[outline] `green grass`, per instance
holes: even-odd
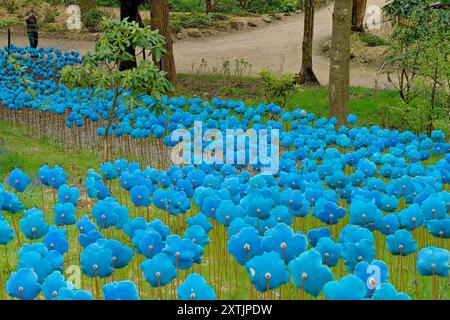
[[[361,125],[380,125],[383,123],[382,112],[382,105],[397,104],[401,101],[396,91],[386,89],[380,90],[371,89],[359,87],[352,87],[350,90],[350,98],[349,107],[350,113],[357,115]],[[318,117],[328,117],[329,113],[328,91],[328,87],[321,87],[319,88],[305,88],[300,90],[287,105],[288,110],[292,110],[299,107],[305,109],[306,111],[315,113]]]
[[[245,76],[240,77],[230,76],[225,76],[218,74],[179,74],[177,80],[176,94],[191,97],[197,96],[203,99],[211,99],[215,97],[226,99],[242,100],[249,105],[255,105],[264,100],[264,91],[258,78]],[[397,91],[386,89],[379,90],[375,89],[359,87],[350,87],[350,102],[349,104],[350,112],[358,116],[360,125],[383,125],[388,123],[383,111],[385,105],[397,105],[402,102]],[[328,108],[329,104],[328,99],[328,87],[320,86],[322,87],[303,87],[298,89],[286,106],[286,110],[293,110],[299,108],[315,113],[319,117],[327,117],[329,113]]]
[[[375,35],[362,33],[359,33],[358,36],[362,42],[363,41],[367,46],[372,47],[381,46],[385,46],[389,43],[386,40]]]
[[[51,166],[58,164],[74,175],[79,176],[86,168],[98,166],[100,162],[97,158],[93,157],[91,153],[86,150],[72,149],[68,153],[59,145],[51,141],[42,139],[35,139],[29,129],[23,126],[13,126],[8,122],[0,121],[0,179],[3,179],[10,171],[16,167],[20,167],[24,172],[36,174],[38,170],[42,165],[47,164]]]

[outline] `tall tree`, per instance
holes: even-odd
[[[313,54],[313,42],[314,20],[314,0],[304,0],[304,34],[302,46],[302,63],[300,73],[296,76],[296,81],[298,84],[315,85],[319,85],[319,82],[313,70],[312,56]]]
[[[173,41],[169,25],[169,5],[168,0],[150,0],[151,26],[151,30],[159,30],[160,34],[165,37],[166,45],[165,43],[166,52],[162,55],[160,60],[154,62],[159,64],[161,70],[166,72],[166,77],[171,83],[175,83],[176,74],[175,63],[174,59],[173,46]]]
[[[140,28],[137,24],[122,20],[110,19],[101,22],[102,29],[109,31],[102,34],[100,38],[96,43],[94,51],[84,56],[82,63],[64,68],[62,74],[61,81],[70,87],[90,88],[94,86],[99,89],[92,94],[98,98],[104,97],[104,91],[114,92],[112,103],[106,112],[102,111],[104,121],[99,129],[103,130],[103,162],[110,161],[112,153],[111,146],[113,140],[114,126],[118,123],[120,116],[129,113],[136,107],[145,105],[141,95],[148,94],[158,101],[169,91],[173,89],[172,85],[165,79],[164,75],[155,64],[149,61],[142,61],[136,68],[122,72],[116,70],[115,66],[119,65],[121,61],[131,59],[127,53],[126,45],[147,49],[152,56],[159,56],[164,50],[164,38],[158,33],[152,31],[148,28]],[[154,104],[150,111],[161,112],[160,104]],[[123,107],[119,108],[120,100],[124,102]]]
[[[120,19],[123,20],[127,19],[130,22],[134,21],[138,21],[138,8],[142,1],[140,0],[120,0]],[[136,57],[135,59],[129,60],[121,61],[119,66],[119,70],[122,71],[132,69],[137,67]],[[135,47],[130,46],[125,50],[129,53],[135,58]]]
[[[330,51],[330,64],[329,87],[329,100],[330,116],[334,116],[338,119],[340,124],[344,123],[348,115],[349,109],[349,88],[350,74],[349,70],[350,58],[351,17],[352,15],[352,2],[348,0],[335,0],[332,22],[332,41]]]
[[[367,0],[353,0],[352,13],[352,31],[362,33],[364,32],[364,18],[367,4]]]

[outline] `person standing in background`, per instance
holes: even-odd
[[[27,34],[29,39],[30,47],[36,49],[38,45],[38,25],[37,16],[33,6],[30,6],[28,11],[25,12],[24,19],[27,25]]]

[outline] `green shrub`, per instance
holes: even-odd
[[[429,130],[429,121],[431,118],[433,129],[441,129],[446,135],[450,134],[450,116],[447,107],[444,105],[440,105],[431,110],[427,103],[426,99],[418,99],[413,103],[407,104],[402,101],[396,104],[384,105],[381,106],[381,112],[384,126],[401,130],[409,130],[418,134]]]
[[[205,8],[204,3],[202,0],[170,0],[171,11],[178,12],[205,12]]]
[[[251,15],[251,13],[258,14],[281,12],[291,12],[296,10],[302,6],[300,6],[301,0],[256,0],[258,1],[250,0],[221,0],[216,6],[217,11],[225,13],[235,14],[240,15]]]
[[[171,24],[174,24],[175,28],[179,28],[180,26],[183,28],[197,28],[202,29],[210,27],[213,25],[212,19],[207,15],[204,13],[192,13],[190,14],[184,14],[174,15],[171,20]]]
[[[171,19],[170,22],[170,30],[172,34],[176,34],[180,33],[183,29],[183,25],[180,20]]]
[[[291,99],[297,88],[297,86],[295,83],[293,74],[286,73],[279,76],[274,75],[273,73],[267,70],[262,70],[264,71],[259,72],[259,76],[263,85],[265,97],[268,102],[274,102],[283,108],[284,108],[289,101]]]
[[[85,28],[90,32],[97,32],[101,31],[100,23],[102,19],[104,16],[103,12],[97,9],[92,9],[87,12],[81,15],[81,20]]]
[[[59,16],[59,13],[57,8],[53,6],[49,5],[47,6],[46,6],[44,11],[43,22],[46,23],[52,23],[56,21],[56,17]]]
[[[297,1],[287,1],[283,3],[282,3],[280,7],[281,11],[286,12],[295,12],[298,8],[299,10],[299,2]]]
[[[418,5],[412,11],[402,11],[393,16],[403,21],[395,23],[388,44],[383,71],[388,75],[388,79],[398,92],[404,104],[399,107],[399,113],[404,114],[399,124],[405,123],[417,132],[426,131],[429,135],[436,127],[446,131],[445,123],[450,123],[450,103],[449,94],[450,66],[448,62],[450,49],[450,30],[447,25],[450,18],[450,11],[443,9],[435,9],[431,10],[425,5]]]
[[[3,18],[1,19],[0,20],[0,29],[5,29],[21,23],[18,19],[14,18]]]
[[[207,14],[197,13],[192,13],[188,18],[186,27],[199,28],[206,28],[210,26],[211,26],[211,18],[206,15]]]
[[[211,20],[221,21],[225,21],[230,19],[230,16],[228,14],[217,12],[213,12],[215,13],[211,13],[210,16]]]
[[[97,6],[104,7],[119,7],[120,5],[120,0],[97,0],[96,2]]]
[[[386,46],[388,43],[387,41],[375,35],[358,33],[360,40],[370,47],[382,46]]]
[[[70,5],[74,5],[78,2],[75,0],[46,0],[47,3],[54,5],[66,5],[66,6]]]

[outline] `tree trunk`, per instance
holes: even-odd
[[[344,124],[349,112],[349,84],[350,76],[349,72],[350,56],[351,17],[352,9],[352,2],[348,0],[335,0],[332,22],[332,41],[330,51],[330,63],[329,92],[330,116],[336,117],[341,125]]]
[[[138,8],[141,1],[135,0],[120,0],[120,19],[123,20],[127,18],[129,22],[133,21],[137,21],[138,12]],[[120,62],[119,70],[122,71],[132,69],[137,67],[136,57],[133,60],[125,61]],[[129,47],[125,50],[134,57],[135,57],[135,47]]]
[[[165,43],[166,53],[162,55],[160,61],[155,61],[155,63],[159,65],[162,71],[166,72],[166,77],[171,83],[175,83],[176,73],[173,49],[173,41],[169,25],[169,9],[168,0],[150,0],[151,26],[151,30],[159,30],[160,34],[165,37]]]
[[[435,69],[431,94],[430,108],[429,112],[428,127],[428,135],[432,136],[431,135],[432,130],[433,132],[433,115],[435,107],[436,101],[436,96],[438,84],[438,68],[436,67]]]
[[[304,5],[304,34],[302,46],[302,63],[300,73],[297,75],[296,80],[297,83],[303,85],[318,85],[320,84],[313,70],[312,58],[313,52],[313,42],[314,20],[314,0],[305,0]]]
[[[108,134],[104,134],[106,135],[103,138],[103,150],[102,163],[108,162],[109,160],[109,142],[109,138]]]
[[[117,101],[119,97],[119,89],[117,86],[114,90],[115,92],[113,102],[111,108],[108,113],[108,118],[107,123],[105,127],[105,134],[103,144],[103,163],[109,161],[110,151],[110,143],[109,130],[111,127],[116,117],[115,116],[115,112],[117,105]]]
[[[367,1],[368,0],[353,0],[352,11],[352,29],[350,29],[354,32],[363,33],[364,31],[364,18],[366,9]]]
[[[79,5],[81,12],[81,14],[86,13],[90,10],[96,8],[96,0],[78,0],[77,3]]]

